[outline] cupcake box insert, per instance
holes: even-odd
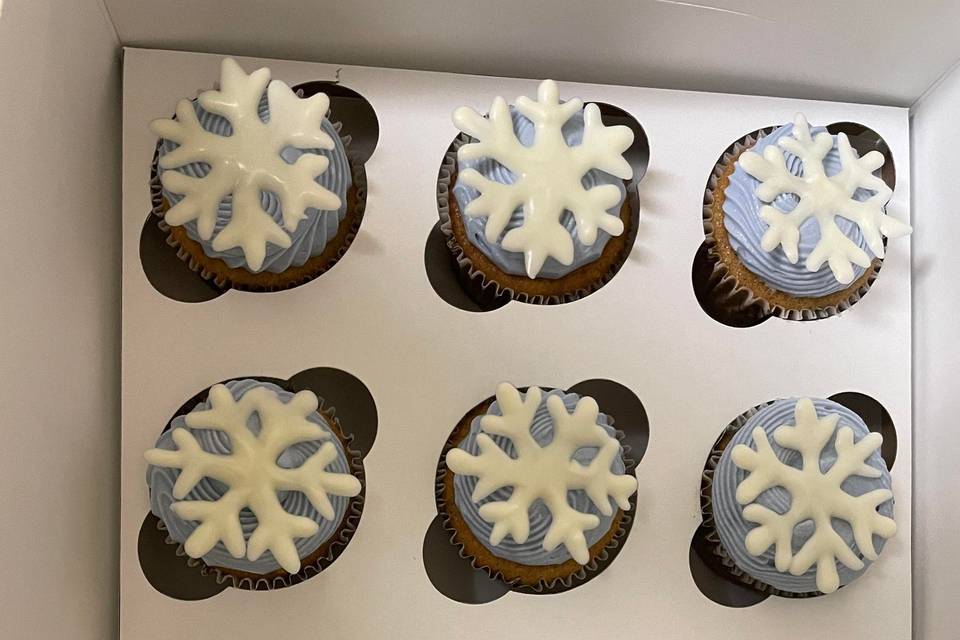
[[[289,84],[335,79],[370,102],[380,125],[377,147],[365,164],[368,186],[365,220],[350,250],[330,271],[302,287],[275,293],[230,292],[197,304],[174,301],[156,290],[144,274],[139,248],[144,221],[151,208],[148,180],[156,139],[146,127],[151,119],[170,116],[178,99],[193,96],[218,77],[221,56],[127,49],[124,57],[122,486],[120,548],[122,637],[144,639],[223,634],[252,639],[282,629],[293,638],[326,633],[375,638],[385,628],[399,637],[450,638],[510,637],[520,628],[536,628],[539,635],[592,637],[630,632],[664,638],[741,638],[746,629],[765,629],[781,638],[810,638],[825,630],[843,637],[905,638],[911,629],[911,286],[909,241],[890,242],[880,277],[863,299],[839,317],[809,323],[774,320],[740,330],[708,318],[694,296],[690,267],[703,239],[702,200],[705,183],[720,152],[747,132],[791,121],[798,110],[814,123],[859,122],[879,132],[891,149],[898,180],[887,212],[910,222],[910,160],[908,111],[901,108],[559,82],[561,96],[614,104],[637,119],[649,140],[650,161],[639,189],[641,222],[631,255],[611,282],[581,301],[550,307],[512,302],[492,312],[472,313],[447,304],[431,287],[424,265],[425,245],[437,220],[436,179],[445,151],[458,133],[449,114],[463,105],[485,112],[494,96],[535,95],[538,81],[238,58],[248,72],[263,65]],[[366,505],[356,534],[343,554],[320,575],[290,589],[258,593],[230,589],[198,603],[178,601],[159,593],[146,581],[138,559],[137,538],[148,504],[142,455],[182,401],[218,381],[252,375],[285,378],[310,367],[337,367],[359,378],[372,394],[380,417],[376,441],[365,459]],[[453,425],[499,382],[565,388],[594,377],[623,383],[642,400],[650,422],[650,444],[639,467],[636,517],[624,548],[601,576],[569,592],[540,596],[512,593],[484,605],[465,605],[447,598],[434,587],[423,568],[424,536],[437,513],[433,491],[438,456]],[[850,588],[808,602],[770,598],[746,610],[719,606],[698,591],[688,565],[690,542],[699,523],[699,473],[720,430],[745,409],[779,396],[825,397],[854,390],[881,401],[896,424],[899,450],[892,476],[898,531],[874,566]]]

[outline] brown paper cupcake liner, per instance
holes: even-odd
[[[460,421],[443,447],[438,465],[435,482],[435,498],[442,525],[448,534],[450,543],[457,547],[459,555],[475,569],[483,570],[490,578],[504,582],[512,591],[540,594],[560,593],[580,585],[608,566],[615,555],[614,551],[622,544],[631,526],[636,506],[637,493],[630,496],[630,510],[617,509],[611,528],[604,537],[590,547],[591,559],[586,565],[579,565],[572,559],[558,565],[525,565],[500,559],[487,550],[486,554],[493,560],[488,564],[466,547],[471,544],[481,549],[487,549],[465,526],[462,530],[455,527],[454,520],[459,518],[459,510],[453,501],[452,479],[454,474],[447,466],[445,461],[448,451],[458,446],[465,435],[460,433],[465,423],[467,430],[474,417],[483,415],[495,398],[491,397],[477,405]],[[493,563],[520,567],[533,574],[538,570],[563,571],[561,575],[529,580],[519,576],[509,577]],[[615,429],[615,436],[621,444],[621,454],[627,474],[635,475],[637,463],[629,456],[630,446],[624,443],[624,433]],[[608,416],[612,427],[613,418]]]
[[[706,539],[709,543],[714,558],[703,558],[706,563],[716,572],[723,575],[736,584],[747,586],[763,594],[798,599],[820,596],[820,592],[797,593],[780,590],[757,579],[741,569],[723,547],[715,522],[713,513],[712,490],[714,475],[722,455],[735,434],[747,423],[750,418],[773,402],[765,402],[750,409],[737,417],[724,429],[712,448],[702,473],[700,492],[700,508]]]
[[[775,129],[771,127],[753,132],[736,141],[725,150],[712,171],[705,190],[702,213],[705,242],[713,269],[708,281],[709,293],[714,300],[734,312],[755,314],[759,317],[774,316],[791,320],[815,320],[837,315],[859,301],[876,279],[882,263],[882,259],[874,258],[870,267],[845,289],[830,295],[818,297],[797,297],[771,288],[742,264],[730,244],[723,222],[724,193],[739,157],[743,152],[752,148],[761,139]]]
[[[183,227],[168,225],[163,219],[170,206],[163,194],[163,188],[159,178],[158,161],[160,145],[163,141],[159,139],[152,158],[150,179],[151,213],[159,218],[158,226],[167,236],[166,243],[175,250],[178,258],[185,262],[191,270],[221,289],[235,289],[244,291],[265,292],[287,290],[309,282],[332,268],[346,253],[359,230],[366,208],[367,183],[364,165],[353,158],[349,152],[351,136],[341,134],[340,138],[346,150],[352,178],[352,184],[347,193],[347,211],[344,219],[340,221],[336,236],[329,242],[321,253],[308,259],[302,266],[292,266],[280,273],[262,272],[254,273],[240,267],[232,268],[220,259],[206,255],[200,243],[189,237]],[[335,130],[340,134],[343,123],[331,121]]]
[[[295,585],[305,581],[320,573],[337,559],[349,543],[358,527],[364,506],[366,485],[361,453],[349,447],[354,437],[345,435],[339,421],[335,416],[335,408],[324,409],[321,397],[318,411],[325,419],[344,448],[351,473],[361,481],[361,492],[350,500],[340,525],[331,538],[324,542],[312,553],[301,560],[301,569],[295,575],[279,569],[269,574],[260,575],[206,564],[202,559],[192,558],[186,554],[183,544],[170,537],[162,519],[157,517],[157,528],[165,533],[165,542],[176,547],[175,553],[190,567],[199,567],[202,576],[214,576],[218,584],[226,583],[237,589],[260,591],[279,589]]]
[[[621,208],[621,217],[624,222],[624,233],[610,239],[603,253],[609,250],[617,252],[609,266],[601,272],[593,262],[557,279],[528,280],[525,276],[516,276],[502,272],[477,249],[474,259],[468,255],[469,251],[456,237],[454,227],[457,223],[450,210],[457,206],[452,190],[457,172],[457,150],[471,140],[468,135],[461,133],[454,139],[444,156],[437,180],[437,203],[441,229],[455,265],[459,279],[466,292],[482,307],[495,307],[512,300],[533,304],[550,305],[567,303],[581,299],[600,289],[614,277],[624,263],[632,248],[638,226],[639,210],[631,189],[627,184],[627,195]],[[537,287],[546,291],[532,292],[520,290],[509,281],[522,278],[524,284],[542,283]],[[561,289],[569,284],[569,291],[549,292],[545,289]]]

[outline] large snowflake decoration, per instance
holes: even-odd
[[[910,233],[910,226],[885,214],[884,208],[893,193],[883,180],[872,173],[884,164],[884,155],[874,149],[860,158],[852,148],[846,135],[840,132],[837,137],[837,146],[842,169],[834,176],[826,176],[823,161],[834,145],[833,137],[825,131],[811,137],[810,127],[802,114],[797,114],[791,136],[781,138],[778,146],[768,145],[761,155],[751,151],[744,152],[738,160],[746,171],[761,182],[755,193],[762,202],[771,203],[780,194],[795,194],[799,200],[793,211],[785,212],[769,204],[761,208],[760,215],[769,226],[761,240],[762,249],[769,252],[781,246],[790,263],[797,263],[800,227],[808,218],[815,217],[822,237],[806,259],[805,266],[810,271],[817,271],[826,261],[839,283],[848,284],[855,278],[852,263],[867,269],[872,259],[836,225],[835,216],[839,215],[857,224],[871,252],[881,259],[884,255],[883,236],[894,238]],[[784,151],[790,152],[802,161],[803,171],[801,176],[792,175],[787,166]],[[852,197],[859,187],[875,193],[862,203]]]
[[[305,209],[336,210],[341,206],[340,198],[316,182],[315,178],[327,169],[329,162],[325,156],[306,152],[290,165],[279,154],[285,147],[334,149],[334,141],[320,127],[329,106],[329,98],[321,92],[307,99],[299,99],[286,84],[277,80],[270,81],[270,70],[262,67],[248,76],[233,59],[225,58],[222,64],[219,90],[204,91],[196,100],[205,111],[225,117],[232,126],[233,135],[223,136],[206,131],[199,122],[191,100],[181,100],[176,107],[176,119],[155,119],[149,127],[155,134],[178,144],[177,148],[159,158],[160,180],[166,190],[185,196],[165,213],[165,222],[176,226],[195,220],[200,237],[207,241],[213,236],[220,202],[232,193],[232,217],[213,239],[212,248],[218,252],[241,246],[250,269],[258,272],[262,266],[268,242],[283,248],[291,246],[290,235],[305,216]],[[279,199],[282,210],[283,228],[261,206],[262,191],[274,192]],[[173,170],[191,163],[206,163],[211,169],[205,177],[195,178]],[[269,121],[265,123],[259,117],[258,106],[266,88],[270,111]]]
[[[774,544],[776,570],[800,576],[816,563],[816,585],[821,592],[830,593],[839,588],[838,561],[853,571],[863,569],[864,563],[833,528],[831,518],[846,520],[851,526],[856,544],[861,554],[871,561],[877,558],[872,536],[890,538],[897,531],[894,520],[877,512],[877,507],[892,498],[892,491],[884,488],[876,489],[859,496],[852,496],[840,488],[845,479],[853,474],[878,479],[882,471],[864,462],[882,444],[882,435],[872,432],[854,444],[852,428],[844,426],[837,430],[835,439],[836,461],[825,474],[820,467],[821,452],[833,435],[840,416],[834,413],[819,419],[810,399],[801,399],[795,404],[795,426],[780,425],[772,434],[778,445],[801,452],[802,467],[798,469],[781,462],[772,448],[762,427],[756,427],[752,434],[757,450],[743,444],[737,445],[731,452],[733,463],[751,473],[737,486],[736,499],[743,506],[743,518],[758,525],[747,534],[744,545],[751,554],[760,555]],[[766,490],[778,486],[785,488],[791,495],[791,506],[785,514],[779,514],[753,501]],[[815,532],[794,555],[792,546],[794,527],[807,520],[814,522]]]
[[[599,409],[596,401],[589,397],[582,397],[572,413],[568,413],[561,398],[556,395],[549,396],[546,402],[554,427],[552,442],[540,447],[529,430],[542,398],[540,388],[530,388],[523,399],[515,387],[505,382],[497,387],[496,398],[503,415],[484,415],[480,424],[483,431],[476,439],[480,452],[477,457],[459,448],[450,449],[445,461],[452,472],[478,477],[471,500],[478,502],[500,488],[510,486],[514,489],[508,500],[488,502],[480,507],[479,514],[485,520],[494,524],[489,540],[495,546],[508,534],[518,543],[526,542],[530,531],[528,510],[535,500],[542,500],[551,513],[552,523],[542,543],[544,549],[549,552],[562,543],[576,562],[585,564],[590,560],[584,532],[599,526],[599,517],[577,511],[568,503],[567,491],[583,489],[602,515],[612,515],[611,497],[621,509],[629,509],[629,497],[637,490],[637,480],[634,476],[611,473],[611,464],[620,451],[620,443],[598,424]],[[585,466],[573,459],[574,452],[583,447],[598,448],[596,456]],[[511,458],[488,434],[501,435],[510,439],[516,451],[516,458]]]
[[[285,404],[275,391],[262,387],[251,388],[237,401],[226,386],[218,384],[209,391],[210,409],[186,414],[186,426],[195,429],[217,429],[229,435],[232,450],[230,456],[205,452],[188,428],[177,428],[171,433],[178,450],[152,449],[144,454],[149,464],[181,469],[173,489],[173,512],[181,518],[201,522],[184,543],[186,554],[199,559],[221,541],[233,557],[255,561],[268,549],[283,569],[291,574],[300,570],[300,560],[293,538],[315,535],[319,527],[312,519],[287,513],[278,499],[277,491],[301,491],[322,517],[332,521],[336,514],[327,494],[354,497],[362,490],[359,480],[353,475],[324,471],[338,455],[329,431],[305,419],[319,408],[316,395],[309,391],[300,391]],[[288,469],[276,465],[280,454],[292,445],[301,442],[327,440],[324,444],[299,467]],[[229,490],[216,501],[182,500],[204,476],[227,484]],[[255,514],[258,524],[246,543],[238,515],[247,507]],[[254,411],[260,418],[261,430],[256,436],[246,424]]]
[[[488,179],[472,168],[463,171],[458,179],[482,193],[464,209],[467,216],[486,216],[485,236],[488,242],[497,242],[518,206],[523,208],[523,225],[507,232],[501,243],[506,250],[524,253],[526,270],[530,278],[536,277],[548,256],[565,265],[571,264],[574,256],[573,238],[560,221],[565,210],[571,211],[575,218],[577,238],[586,245],[594,244],[599,228],[615,236],[623,232],[622,219],[606,211],[620,202],[620,190],[613,184],[584,189],[581,178],[591,169],[599,169],[622,179],[632,178],[632,167],[621,155],[633,143],[633,133],[626,125],[604,127],[598,106],[590,104],[583,109],[584,129],[581,145],[568,146],[561,131],[564,124],[584,107],[580,98],[559,102],[557,84],[550,79],[539,84],[537,102],[521,96],[516,102],[516,109],[534,123],[536,133],[533,145],[524,146],[515,135],[509,107],[501,96],[494,99],[488,118],[465,106],[453,112],[454,125],[478,141],[461,146],[458,153],[460,160],[492,158],[510,170],[517,178],[514,184],[502,184]]]

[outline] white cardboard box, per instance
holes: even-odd
[[[536,81],[279,61],[240,60],[248,71],[268,63],[274,76],[291,84],[334,77],[367,98],[378,113],[380,144],[366,165],[369,189],[365,219],[353,246],[333,270],[305,286],[272,295],[231,291],[211,301],[188,305],[165,298],[150,285],[139,262],[140,233],[150,208],[148,178],[156,139],[146,125],[218,78],[221,56],[127,49],[124,60],[123,435],[121,461],[121,634],[138,640],[229,629],[235,638],[259,638],[281,619],[293,637],[310,635],[318,618],[297,614],[314,610],[328,632],[374,638],[389,629],[400,638],[509,636],[523,614],[547,635],[614,635],[637,619],[656,637],[740,638],[739,620],[761,625],[783,624],[782,638],[806,638],[826,623],[833,631],[894,640],[910,632],[910,301],[909,242],[891,242],[881,275],[868,296],[839,318],[809,323],[772,320],[751,329],[726,328],[705,315],[694,297],[690,274],[694,255],[703,239],[701,208],[704,186],[717,157],[732,141],[759,127],[790,121],[799,109],[815,124],[853,120],[870,126],[888,141],[896,166],[909,167],[908,112],[900,108],[564,83],[562,93],[613,104],[636,116],[650,140],[651,160],[640,188],[641,224],[634,250],[617,276],[598,292],[576,303],[549,307],[512,303],[488,314],[459,311],[438,298],[427,280],[422,251],[436,219],[436,176],[444,151],[457,133],[449,114],[463,103],[484,110],[495,95],[535,95]],[[377,439],[365,461],[367,502],[358,533],[341,557],[319,577],[278,593],[257,593],[231,589],[199,604],[173,600],[150,587],[138,563],[136,541],[148,504],[143,457],[177,406],[215,381],[242,374],[284,377],[314,366],[335,366],[360,378],[373,394],[380,415]],[[644,401],[652,439],[638,470],[640,485],[636,522],[617,560],[600,577],[568,593],[546,597],[511,594],[482,606],[463,605],[441,596],[426,577],[420,552],[427,527],[436,514],[433,484],[440,449],[459,418],[505,379],[516,384],[565,387],[589,378],[610,378],[631,388]],[[700,594],[689,573],[689,542],[700,521],[697,495],[704,461],[719,432],[734,416],[769,399],[800,394],[822,397],[854,389],[882,401],[894,419],[900,443],[893,479],[900,532],[857,586],[816,601],[769,599],[746,612],[717,605]],[[889,213],[909,221],[909,172],[900,173]],[[849,611],[877,611],[884,615],[850,616]]]
[[[952,465],[960,440],[950,421],[960,406],[951,380],[960,351],[954,338],[956,254],[946,227],[960,189],[949,158],[958,136],[952,117],[960,100],[960,73],[946,73],[959,52],[951,33],[959,7],[936,3],[836,4],[817,1],[798,16],[790,3],[746,2],[711,8],[687,3],[613,4],[591,15],[603,26],[624,25],[598,54],[613,64],[597,64],[589,38],[565,38],[562,53],[550,48],[559,34],[576,34],[586,17],[577,12],[538,23],[533,6],[514,14],[520,31],[505,29],[503,12],[493,11],[495,25],[472,27],[487,38],[428,38],[426,31],[471,17],[471,3],[444,3],[443,13],[425,3],[380,12],[365,4],[324,21],[324,6],[280,0],[270,13],[253,1],[197,3],[192,21],[169,9],[172,3],[114,0],[106,9],[96,0],[6,2],[0,13],[0,150],[0,174],[5,237],[14,239],[5,252],[1,385],[9,432],[0,450],[3,560],[11,577],[0,589],[0,636],[110,638],[116,631],[116,599],[118,448],[119,235],[103,231],[119,224],[119,44],[138,44],[466,71],[839,99],[860,99],[911,107],[907,150],[905,123],[898,125],[900,157],[912,156],[912,176],[899,162],[898,207],[913,199],[913,364],[914,562],[913,633],[918,638],[951,638],[958,564],[951,538],[958,525]],[[754,55],[741,52],[734,67],[711,67],[716,46],[754,36],[779,20],[799,27],[777,36],[782,46]],[[687,242],[693,226],[675,234],[676,215],[660,222],[651,212],[641,229],[639,274],[667,273],[666,265],[642,262],[665,242]],[[656,211],[656,193],[670,193],[664,204],[686,214],[699,196],[708,166],[674,190],[645,179],[645,210]],[[652,491],[658,466],[648,456],[640,466],[641,506],[695,518],[695,496],[669,506]],[[459,100],[460,87],[442,100],[484,107],[495,92],[511,97],[534,86],[530,81],[501,81],[472,90],[475,100]],[[410,108],[398,131],[382,130],[378,152],[421,131],[439,136],[440,126],[427,125]],[[358,537],[331,570],[346,571],[366,529],[395,513],[396,505],[370,502]],[[730,417],[751,400],[784,392],[760,384],[720,400],[728,408],[687,416],[692,422],[708,413]],[[144,398],[162,422],[170,409],[212,379],[169,386],[167,398]],[[703,451],[693,453],[668,440],[670,424],[651,417],[652,446],[669,448],[689,465],[702,464]],[[519,382],[569,384],[576,380],[532,376],[570,359],[551,356],[540,366],[517,364],[513,377]],[[850,315],[904,315],[877,287]],[[642,533],[648,523],[633,530],[628,544],[640,558],[687,544],[687,540],[651,544]],[[444,398],[453,420],[490,389],[463,388]],[[258,359],[256,372],[286,376],[303,367],[276,354]],[[443,434],[414,434],[422,465],[432,468]],[[684,612],[672,636],[712,632],[714,617],[696,618]],[[376,389],[389,387],[391,368],[371,375],[355,370],[374,391],[383,417],[392,407]],[[429,174],[405,190],[371,194],[370,205],[416,195],[434,179]],[[882,397],[900,429],[911,420],[908,386],[899,401]],[[728,110],[718,122],[733,138],[755,121]],[[216,354],[224,376],[235,375],[245,355],[229,350]],[[428,484],[409,533],[418,540],[430,503]],[[390,458],[382,451],[390,422],[385,418],[367,470]],[[679,353],[701,361],[708,335],[696,335]],[[670,149],[653,142],[653,162],[669,179]],[[905,535],[870,573],[906,557]],[[814,34],[819,55],[806,64],[792,64]],[[512,306],[503,317],[529,324],[538,311]],[[897,599],[900,638],[909,634],[907,599]],[[643,384],[633,386],[652,413],[660,399]],[[690,291],[687,268],[667,274],[683,293]],[[453,621],[443,613],[452,603],[436,593],[438,627]],[[199,73],[186,95],[207,86],[214,72]],[[567,608],[562,618],[565,632],[584,622]],[[619,87],[603,87],[607,95],[660,93]],[[38,482],[34,476],[42,463],[54,470],[53,481]],[[649,295],[652,278],[636,278],[636,296]],[[141,479],[126,471],[125,491],[140,491]],[[584,374],[623,377],[626,365]],[[427,335],[397,356],[409,357],[430,341]],[[495,604],[513,610],[524,598],[511,595]],[[904,443],[894,476],[911,463]],[[637,329],[638,353],[655,340]],[[775,320],[748,332],[784,331]],[[557,599],[588,597],[589,584]],[[410,334],[437,320],[417,316]],[[880,286],[892,287],[892,268],[885,267]],[[419,566],[417,557],[389,554],[409,566]],[[126,574],[129,568],[129,539],[121,542]],[[246,594],[267,600],[272,613],[277,594]],[[422,267],[422,244],[408,268]],[[652,596],[654,604],[673,601],[667,592]],[[898,271],[906,270],[906,249],[894,251],[901,261]],[[648,127],[643,111],[621,103]],[[834,392],[827,375],[820,379],[824,394]],[[825,112],[803,105],[814,122]],[[894,349],[910,345],[904,328]],[[414,273],[401,268],[402,282],[413,283]],[[377,282],[375,291],[393,293],[388,282]],[[326,289],[323,278],[301,290]],[[898,380],[910,373],[897,369],[885,373]],[[626,554],[610,570],[627,570]],[[334,353],[316,366],[346,359]],[[124,263],[125,281],[139,277]],[[200,610],[181,604],[189,620]],[[863,378],[880,381],[880,371],[867,372]],[[792,112],[801,103],[789,100],[783,112]],[[456,606],[458,622],[471,610]],[[361,257],[359,241],[347,257]],[[425,221],[433,206],[415,212]],[[669,474],[669,487],[684,484]],[[153,627],[172,623],[157,616]],[[631,611],[639,597],[623,603]]]

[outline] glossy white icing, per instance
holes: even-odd
[[[553,439],[543,447],[532,436],[530,428],[542,398],[541,389],[532,386],[523,397],[510,383],[500,383],[495,396],[503,415],[488,414],[481,418],[482,431],[476,438],[480,453],[475,456],[459,448],[450,449],[445,462],[454,473],[478,477],[471,499],[476,503],[504,486],[514,489],[507,500],[487,502],[479,510],[480,517],[494,525],[489,538],[491,544],[498,545],[508,534],[518,543],[525,542],[530,532],[529,508],[540,499],[550,511],[552,522],[542,544],[544,550],[551,551],[563,543],[573,559],[582,565],[589,561],[589,552],[583,532],[599,526],[599,517],[578,511],[568,503],[568,490],[583,490],[603,515],[614,514],[610,498],[622,509],[629,509],[629,497],[637,490],[637,480],[634,476],[611,472],[611,465],[621,450],[620,443],[598,423],[599,407],[591,397],[581,397],[572,413],[568,413],[559,394],[548,397],[546,403],[554,425]],[[572,458],[583,447],[598,448],[597,455],[585,466]],[[516,457],[508,456],[487,433],[507,437],[514,446]]]
[[[769,252],[781,245],[790,263],[797,263],[801,224],[811,218],[815,219],[820,231],[820,239],[806,260],[805,267],[813,273],[827,262],[836,280],[846,285],[854,279],[853,264],[865,268],[870,266],[871,257],[837,227],[835,217],[840,216],[856,223],[871,252],[877,257],[884,257],[883,236],[894,238],[911,233],[910,226],[887,215],[884,209],[893,192],[874,172],[884,164],[884,156],[878,150],[871,151],[860,158],[852,148],[846,135],[841,132],[836,138],[841,167],[840,173],[828,177],[824,167],[824,159],[834,146],[833,137],[825,131],[812,136],[807,121],[801,113],[795,119],[792,135],[783,137],[776,146],[767,146],[761,155],[749,150],[742,154],[738,162],[748,173],[760,181],[755,194],[763,202],[770,203],[781,194],[795,194],[800,200],[791,211],[783,211],[769,203],[761,208],[760,215],[769,226],[761,239],[761,247]],[[803,162],[802,175],[793,175],[786,164],[784,151],[790,152]],[[874,193],[863,202],[852,197],[859,187]]]
[[[318,400],[314,392],[300,391],[285,404],[274,390],[264,387],[250,389],[237,401],[225,385],[219,384],[211,388],[208,398],[211,408],[186,414],[186,425],[192,429],[212,429],[224,432],[230,437],[231,451],[229,455],[212,454],[203,450],[194,435],[187,428],[177,428],[171,433],[178,450],[154,448],[144,454],[151,465],[181,469],[172,492],[175,498],[183,499],[203,477],[208,477],[230,487],[217,501],[181,500],[170,507],[181,518],[201,523],[185,541],[184,549],[191,558],[202,558],[220,541],[235,558],[245,556],[254,562],[268,549],[283,569],[290,573],[299,571],[301,562],[293,539],[313,535],[318,529],[317,523],[308,518],[287,513],[277,498],[277,491],[301,491],[323,518],[334,519],[335,513],[328,495],[353,497],[360,493],[360,481],[351,474],[329,472],[324,469],[339,455],[329,432],[306,418],[318,409]],[[309,441],[327,441],[297,468],[282,468],[276,461],[290,445]],[[257,517],[257,527],[246,542],[239,515],[247,507]],[[248,420],[255,411],[262,427],[256,436],[248,427]]]
[[[757,425],[752,434],[756,450],[745,444],[736,445],[730,454],[735,465],[751,473],[736,487],[736,501],[743,506],[743,519],[758,524],[745,537],[746,550],[756,557],[774,545],[776,570],[799,576],[816,564],[816,588],[826,594],[839,588],[838,562],[853,570],[863,569],[864,563],[832,526],[832,518],[848,522],[860,553],[871,562],[878,557],[872,537],[890,538],[896,531],[895,520],[877,512],[877,507],[892,498],[892,492],[884,487],[854,497],[842,489],[842,483],[851,475],[877,479],[882,472],[864,461],[882,445],[882,435],[872,432],[854,443],[852,429],[846,425],[836,429],[840,414],[831,414],[819,419],[812,400],[802,399],[795,404],[794,425],[781,425],[772,434],[778,445],[800,452],[802,460],[800,469],[782,462],[772,448],[763,427]],[[754,502],[763,492],[781,486],[789,492],[791,499],[789,509],[782,514]],[[806,521],[812,521],[815,531],[795,554],[792,545],[795,527]],[[835,434],[836,461],[825,472],[820,468],[821,452]]]
[[[323,92],[301,100],[284,82],[270,79],[270,69],[263,68],[247,75],[233,59],[225,58],[222,64],[219,90],[204,91],[196,99],[205,111],[225,117],[232,127],[232,135],[222,136],[203,129],[191,101],[182,99],[177,106],[175,119],[156,119],[149,125],[154,134],[180,145],[158,159],[164,189],[185,196],[165,213],[165,221],[174,227],[196,219],[200,237],[207,241],[213,236],[221,200],[232,196],[232,218],[213,239],[212,248],[218,252],[240,247],[251,270],[257,272],[262,267],[268,242],[284,248],[291,245],[290,234],[306,216],[305,209],[336,210],[341,206],[340,198],[316,182],[315,178],[327,169],[330,160],[318,154],[303,154],[293,163],[286,162],[280,154],[287,147],[333,149],[335,142],[320,126],[330,105],[328,98]],[[265,191],[277,194],[282,210],[282,228],[261,206],[261,193]],[[210,166],[209,174],[199,179],[171,169],[192,163],[202,163]],[[258,106],[266,88],[270,116],[267,123],[260,119]]]
[[[464,170],[457,179],[482,193],[463,210],[466,216],[486,216],[485,238],[491,243],[499,241],[505,250],[523,253],[528,277],[535,278],[549,256],[564,265],[570,265],[574,256],[574,243],[569,231],[560,222],[566,209],[574,215],[577,236],[584,245],[591,246],[596,240],[599,228],[614,236],[623,233],[623,220],[607,211],[621,200],[621,191],[611,184],[585,189],[581,181],[588,170],[598,169],[622,179],[632,178],[632,168],[622,155],[633,142],[633,133],[626,125],[604,127],[598,106],[589,103],[584,109],[581,99],[559,102],[557,83],[545,79],[539,86],[536,102],[522,95],[516,101],[515,108],[534,124],[536,132],[533,143],[526,146],[517,139],[508,105],[502,97],[495,98],[487,118],[468,107],[460,107],[453,112],[453,122],[459,129],[478,141],[461,146],[457,156],[464,161],[490,157],[508,169],[518,179],[510,185],[492,181],[473,169]],[[562,132],[563,125],[583,108],[583,136],[580,145],[568,146]],[[523,209],[523,223],[500,238],[518,207]]]

